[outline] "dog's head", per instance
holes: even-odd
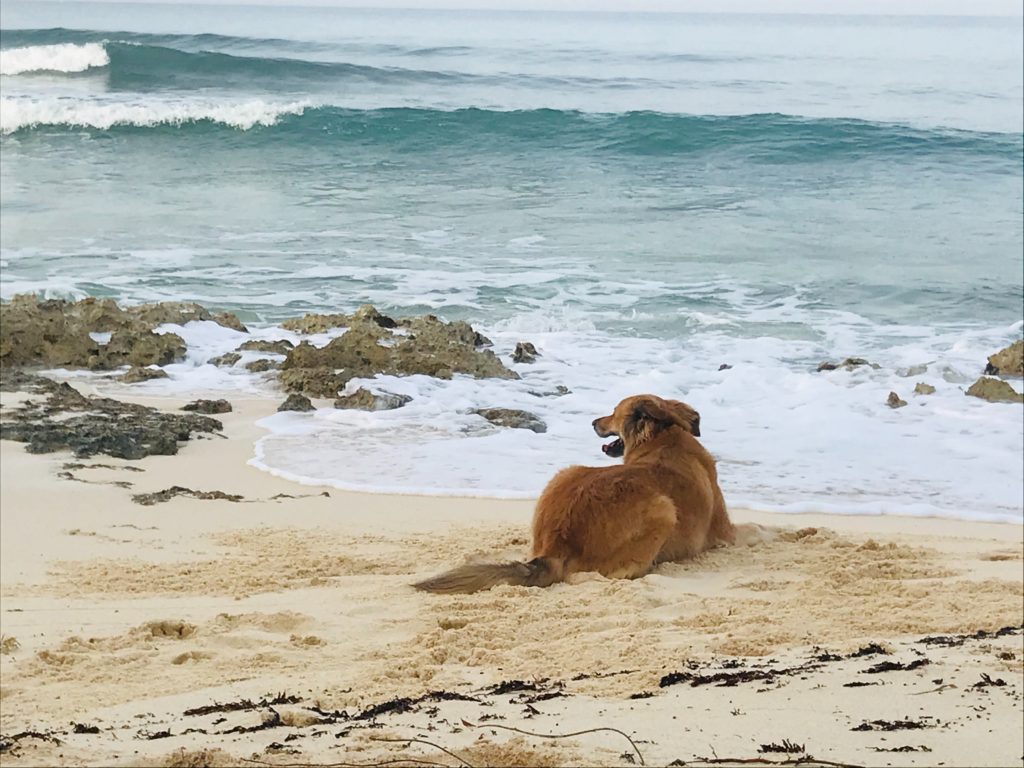
[[[621,457],[627,452],[649,440],[662,431],[671,427],[679,427],[695,436],[700,436],[700,414],[694,409],[682,401],[665,399],[652,395],[639,395],[626,398],[618,404],[611,415],[595,419],[592,426],[599,437],[616,436],[616,440],[601,447],[604,453],[613,458]]]

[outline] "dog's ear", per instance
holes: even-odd
[[[633,444],[639,444],[648,440],[661,431],[675,424],[679,423],[676,417],[663,401],[648,397],[638,398],[634,404],[632,410],[623,425],[623,439]]]
[[[700,422],[701,418],[699,413],[689,405],[681,401],[675,400],[665,400],[673,414],[675,423],[687,430],[695,437],[700,437]]]

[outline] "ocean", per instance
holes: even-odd
[[[364,385],[414,397],[405,408],[376,414],[327,409],[266,418],[267,435],[254,446],[254,465],[283,476],[350,489],[529,498],[562,465],[608,463],[589,425],[624,396],[644,391],[684,399],[702,412],[703,443],[716,454],[727,503],[763,510],[942,516],[978,520],[1024,521],[1024,413],[1020,405],[990,403],[963,395],[992,353],[1020,337],[1024,328],[1024,39],[1020,18],[862,17],[362,10],[4,0],[0,16],[0,295],[103,296],[126,302],[189,300],[237,312],[259,337],[297,339],[274,324],[307,311],[350,311],[367,301],[391,314],[425,313],[469,321],[492,339],[506,363],[517,341],[532,341],[542,354],[536,364],[514,364],[521,381],[380,377]],[[187,361],[168,367],[172,378],[133,386],[135,393],[272,392],[268,377],[206,363],[243,339],[232,331],[200,322],[178,330],[190,344]],[[522,407],[546,420],[547,433],[490,429],[469,408]],[[818,373],[818,363],[862,356],[877,366]],[[891,390],[910,403],[899,410],[885,406]],[[912,395],[919,380],[937,387],[933,396]],[[572,391],[561,397],[537,396],[560,385]]]

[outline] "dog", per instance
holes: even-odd
[[[532,525],[532,559],[526,562],[464,565],[412,585],[419,590],[438,593],[471,593],[503,584],[544,587],[566,580],[573,573],[595,571],[609,578],[636,578],[647,574],[656,563],[685,560],[711,548],[736,542],[736,530],[730,521],[718,482],[715,459],[697,440],[700,434],[700,414],[687,404],[650,395],[636,395],[621,400],[611,415],[595,419],[592,426],[599,437],[616,437],[601,449],[612,458],[623,457],[622,464],[606,467],[573,466],[556,473],[538,499]]]

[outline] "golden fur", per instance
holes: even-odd
[[[465,565],[414,585],[421,590],[445,593],[473,592],[502,584],[548,586],[577,572],[596,571],[609,578],[634,578],[644,575],[658,562],[684,560],[715,546],[736,541],[717,480],[715,460],[698,441],[700,416],[686,403],[643,394],[621,400],[611,415],[593,421],[598,436],[620,438],[604,448],[610,456],[623,455],[623,464],[601,468],[574,466],[556,473],[538,499],[533,520],[532,560],[522,563]]]

